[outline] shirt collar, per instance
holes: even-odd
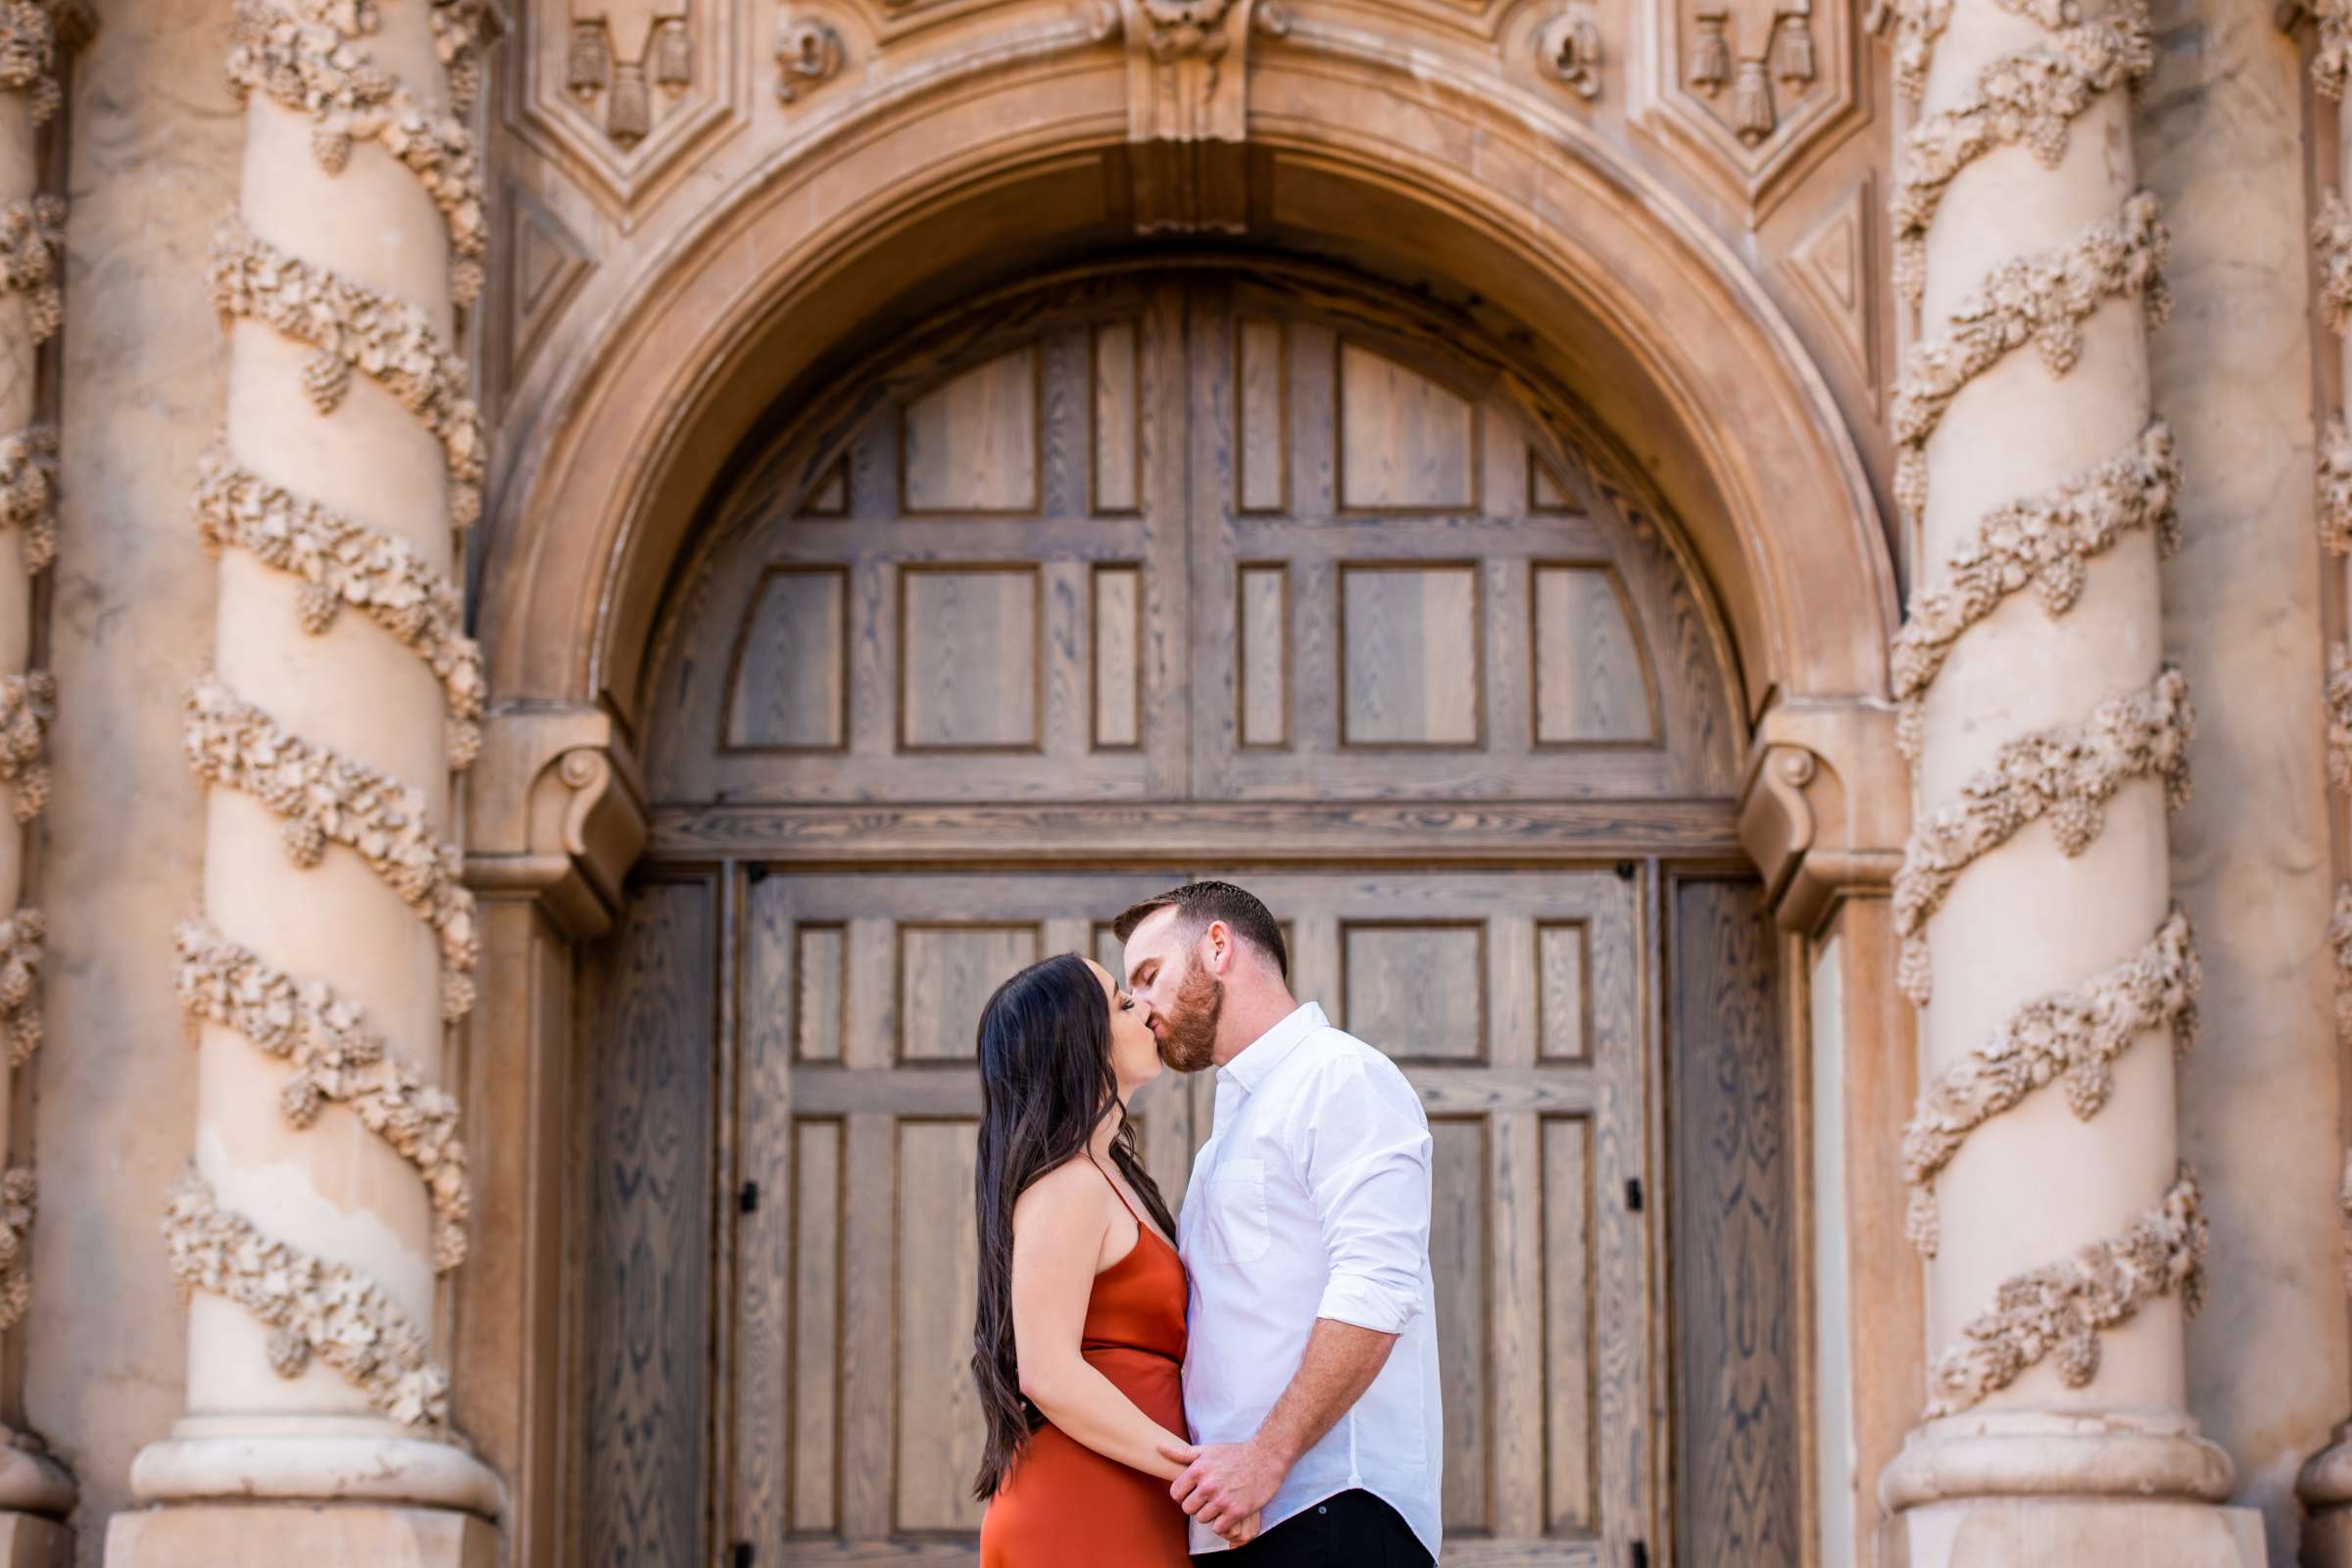
[[[1245,1093],[1253,1093],[1311,1033],[1329,1024],[1320,1004],[1310,1001],[1299,1005],[1218,1069],[1220,1077],[1232,1081]]]

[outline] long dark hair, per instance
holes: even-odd
[[[1020,1391],[1011,1309],[1012,1214],[1017,1199],[1033,1182],[1071,1159],[1085,1156],[1095,1129],[1117,1102],[1108,1012],[1101,982],[1081,957],[1064,954],[1034,964],[1003,983],[984,1007],[976,1035],[983,1100],[977,1151],[978,1283],[972,1369],[988,1434],[973,1493],[988,1501],[1003,1485],[1024,1442],[1044,1419]],[[1113,1160],[1163,1232],[1173,1234],[1173,1223],[1158,1189],[1136,1155],[1133,1128],[1122,1114],[1110,1151]]]

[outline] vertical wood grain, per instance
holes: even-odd
[[[1694,881],[1675,885],[1671,1153],[1677,1182],[1673,1236],[1677,1533],[1685,1560],[1769,1567],[1799,1562],[1798,1422],[1793,1379],[1799,1327],[1791,1269],[1794,1222],[1787,1063],[1780,1047],[1767,920],[1754,883]]]
[[[791,1373],[791,1529],[804,1533],[831,1532],[840,1523],[841,1488],[840,1460],[844,1449],[841,1398],[841,1310],[845,1291],[843,1236],[843,1127],[839,1119],[802,1118],[795,1130],[791,1288],[793,1294]]]
[[[1288,391],[1284,326],[1265,318],[1242,317],[1235,324],[1237,342],[1235,461],[1238,472],[1239,510],[1245,513],[1281,512],[1287,504]]]
[[[742,907],[736,1180],[758,1184],[764,1200],[752,1211],[735,1213],[734,1365],[726,1384],[732,1427],[733,1516],[728,1531],[736,1539],[772,1539],[790,1528],[791,1458],[793,1453],[793,1223],[796,1210],[791,1084],[797,1043],[808,1041],[810,1014],[828,988],[833,996],[833,1052],[838,1054],[838,1012],[842,958],[840,927],[795,927],[781,879],[748,879]],[[820,953],[815,965],[828,976],[810,985],[810,936],[831,937],[830,963]]]
[[[1341,505],[1349,511],[1427,510],[1468,511],[1476,506],[1477,441],[1475,409],[1457,394],[1387,356],[1352,343],[1343,343],[1339,360],[1339,434]]]
[[[733,749],[828,750],[846,746],[849,682],[849,573],[838,566],[772,567],[764,575],[738,639],[728,689],[723,745]]]
[[[981,1507],[970,1494],[981,1452],[981,1418],[969,1370],[977,1281],[977,1240],[971,1218],[978,1130],[976,1121],[908,1121],[899,1124],[895,1250],[899,1266],[894,1304],[896,1327],[896,1523],[904,1531],[925,1532],[978,1529]]]
[[[903,492],[906,512],[914,513],[1033,513],[1041,507],[1041,353],[1031,344],[1000,356],[959,374],[907,406],[903,415]]]
[[[587,1258],[590,1385],[586,1428],[583,1542],[599,1565],[703,1561],[707,1550],[705,1487],[710,1470],[710,1229],[715,1209],[711,1171],[714,910],[708,884],[654,882],[639,888],[611,946],[613,985],[587,1090],[594,1110],[594,1166]]]
[[[1490,1164],[1486,1125],[1478,1118],[1431,1118],[1433,1204],[1430,1248],[1437,1313],[1444,1439],[1441,1513],[1447,1530],[1488,1531],[1492,1523],[1490,1460],[1493,1352],[1490,1316],[1490,1228],[1494,1221],[1489,1184]]]
[[[1593,1277],[1591,1240],[1592,1197],[1589,1126],[1583,1117],[1545,1117],[1542,1126],[1544,1288],[1546,1374],[1544,1390],[1546,1446],[1544,1527],[1552,1534],[1584,1533],[1597,1524],[1594,1430],[1596,1366],[1593,1351]]]
[[[1289,629],[1290,610],[1289,572],[1285,566],[1278,563],[1243,564],[1238,570],[1238,619],[1235,656],[1239,686],[1239,744],[1245,748],[1280,748],[1289,745],[1290,672]]]
[[[1141,745],[1143,717],[1142,667],[1144,605],[1141,568],[1130,564],[1096,564],[1092,569],[1092,747],[1097,750],[1133,749]]]
[[[1100,323],[1093,330],[1093,510],[1100,514],[1129,514],[1140,510],[1143,416],[1139,326],[1134,320]]]
[[[802,924],[796,930],[797,969],[793,1016],[795,1041],[793,1054],[803,1060],[840,1060],[843,1047],[844,1013],[848,990],[846,927],[838,923]]]

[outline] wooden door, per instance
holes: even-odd
[[[1662,856],[1730,853],[1735,724],[1709,620],[1656,525],[1466,340],[1320,273],[1201,268],[1088,274],[993,301],[926,329],[824,397],[724,501],[660,629],[649,752],[658,825],[641,906],[599,961],[587,1284],[586,1517],[580,1561],[971,1562],[979,1430],[971,1396],[973,1025],[985,995],[1013,968],[1059,950],[1117,957],[1104,923],[1134,899],[1201,873],[1256,888],[1290,930],[1298,992],[1399,1061],[1429,1107],[1438,1156],[1433,1243],[1446,1394],[1445,1508],[1448,1563],[1662,1563],[1673,1520],[1659,1505],[1669,1442],[1658,1218]],[[1210,1081],[1159,1082],[1138,1102],[1146,1158],[1172,1202],[1209,1124]]]

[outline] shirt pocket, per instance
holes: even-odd
[[[1270,1250],[1271,1234],[1266,1192],[1265,1162],[1258,1158],[1233,1157],[1223,1160],[1208,1182],[1206,1216],[1211,1232],[1227,1255],[1237,1262],[1252,1262]]]

